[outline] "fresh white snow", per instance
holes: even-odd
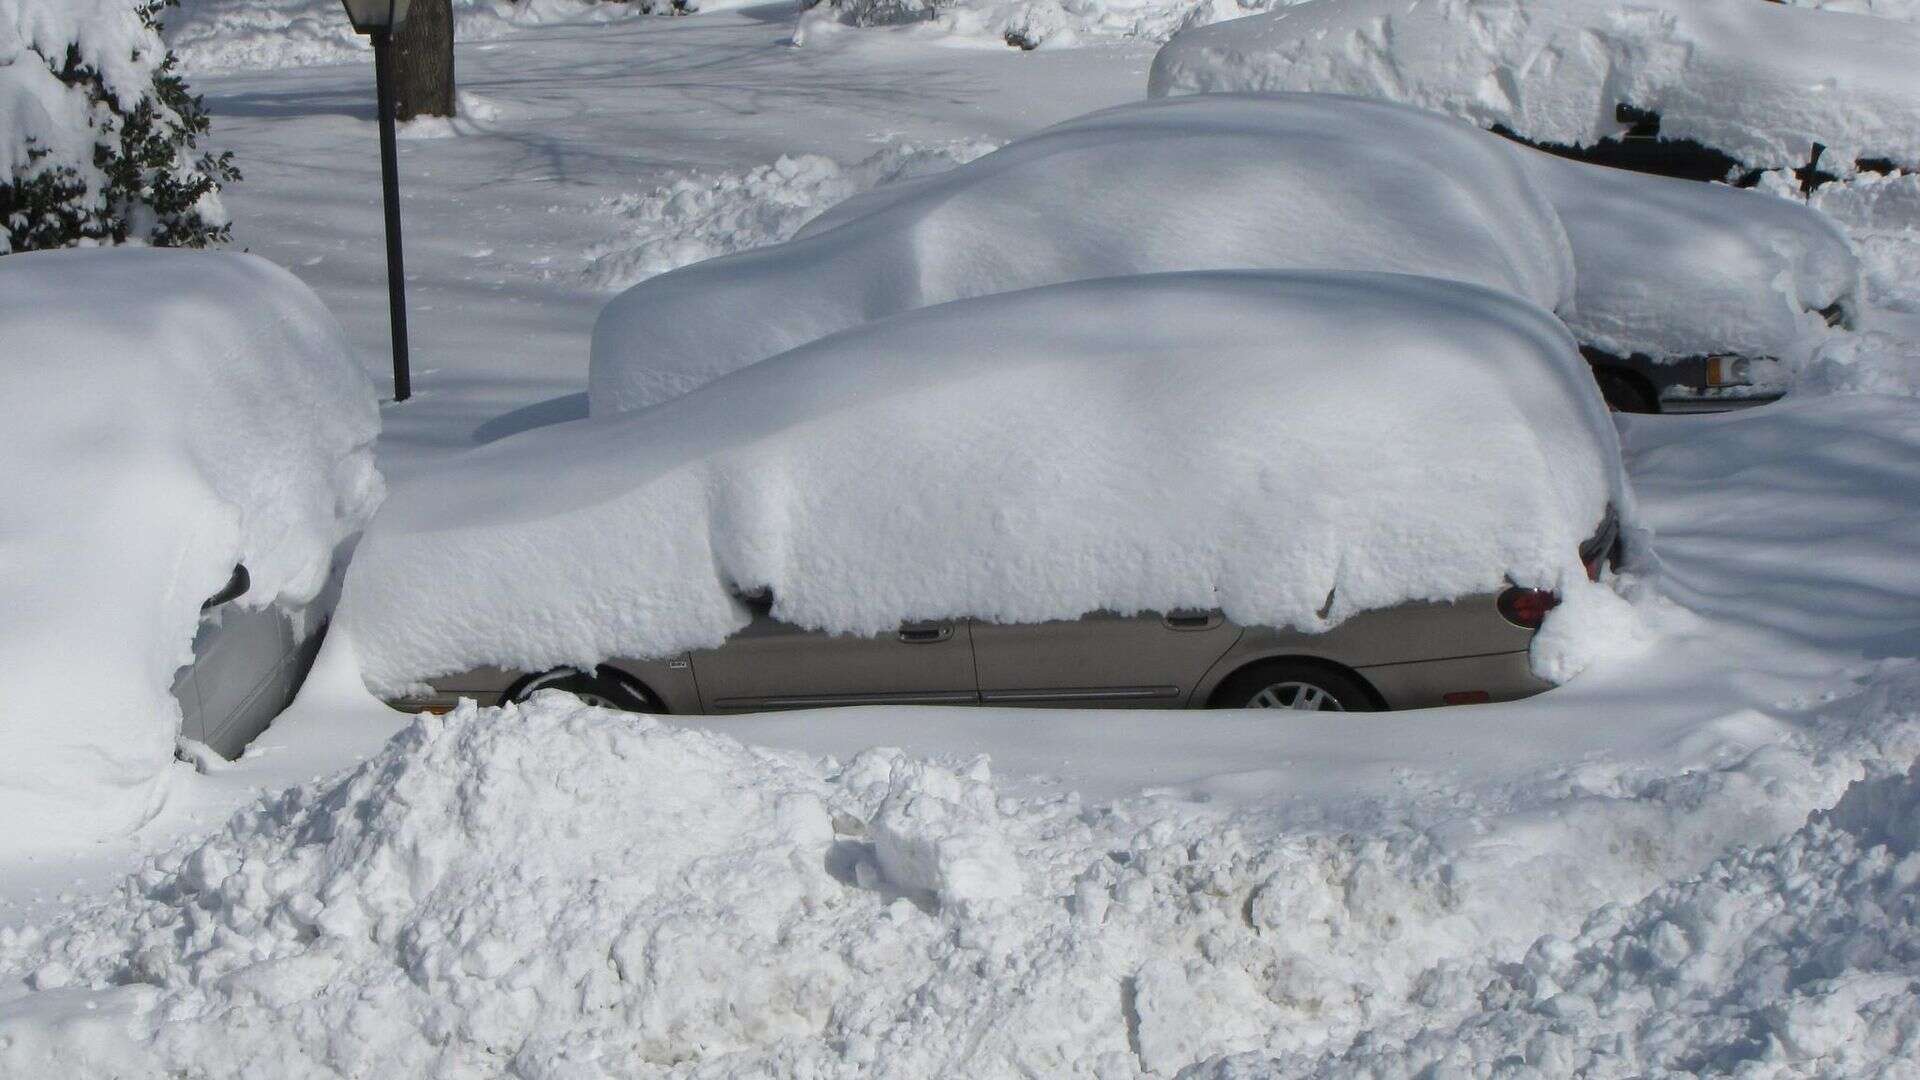
[[[1504,582],[1563,590],[1587,585],[1576,551],[1612,505],[1629,512],[1612,425],[1573,342],[1552,315],[1489,289],[1405,275],[1200,272],[1094,280],[959,301],[880,320],[762,362],[649,410],[544,429],[486,446],[398,490],[355,554],[335,630],[354,638],[371,687],[391,693],[436,676],[494,664],[536,670],[714,646],[749,620],[736,595],[771,588],[774,616],[802,626],[873,635],[912,620],[961,616],[1028,623],[1092,613],[1219,608],[1239,624],[1322,629],[1363,610],[1498,591]]]
[[[1920,27],[1908,22],[1744,0],[1641,0],[1627,6],[1604,0],[1461,0],[1410,4],[1402,0],[1318,0],[1180,33],[1156,55],[1149,88],[1153,97],[1199,92],[1291,90],[1354,94],[1402,102],[1461,117],[1484,127],[1499,124],[1531,140],[1580,147],[1623,132],[1614,110],[1621,103],[1660,114],[1663,138],[1696,140],[1751,168],[1799,167],[1811,161],[1815,143],[1828,148],[1821,166],[1847,176],[1858,157],[1885,158],[1907,167],[1920,166],[1920,124],[1914,123],[1919,92]]]
[[[189,660],[201,606],[243,561],[253,576],[244,606],[303,605],[328,585],[337,545],[364,525],[383,492],[371,451],[379,426],[374,393],[331,315],[313,293],[287,272],[250,255],[84,250],[10,255],[0,262],[1,397],[14,404],[2,437],[7,484],[0,494],[0,565],[0,741],[0,814],[15,846],[50,847],[128,831],[158,811],[165,798],[181,712],[169,692],[176,669]]]
[[[1645,560],[1591,594],[1582,637],[1611,634],[1577,679],[1524,703],[1365,718],[1192,714],[873,709],[652,722],[582,710],[563,698],[426,720],[382,749],[397,722],[366,697],[347,635],[334,635],[304,698],[240,763],[203,774],[175,765],[164,812],[138,834],[22,858],[14,829],[0,846],[0,1075],[527,1076],[1202,1076],[1467,1074],[1740,1070],[1755,1076],[1907,1076],[1914,1058],[1912,764],[1920,748],[1920,582],[1911,567],[1920,536],[1920,373],[1900,181],[1815,192],[1851,232],[1867,270],[1859,333],[1829,335],[1785,404],[1714,418],[1620,418]],[[387,411],[382,468],[420,477],[447,453],[568,412],[584,395],[588,329],[601,300],[591,259],[676,232],[724,247],[727,215],[758,223],[747,194],[654,226],[623,211],[684,180],[699,189],[808,153],[852,166],[892,143],[1002,142],[1140,92],[1147,55],[1137,47],[951,49],[902,31],[827,33],[794,50],[790,13],[763,10],[688,18],[532,25],[461,47],[462,81],[498,112],[457,137],[402,142],[419,398]],[[238,243],[290,268],[326,297],[374,373],[386,362],[370,70],[346,65],[196,79],[249,176],[230,190]]]

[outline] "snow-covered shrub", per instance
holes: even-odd
[[[176,0],[0,0],[0,254],[93,242],[198,247],[227,238],[229,223],[218,196],[221,184],[240,178],[230,153],[215,154],[199,148],[210,122],[200,99],[191,94],[159,36],[159,15]]]

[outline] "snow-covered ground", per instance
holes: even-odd
[[[82,851],[0,861],[0,1076],[1139,1076],[1447,1075],[1746,1071],[1753,1075],[1907,1076],[1916,1057],[1914,762],[1920,743],[1920,409],[1915,351],[1889,335],[1829,357],[1830,375],[1781,404],[1735,415],[1621,421],[1648,556],[1621,577],[1610,652],[1570,684],[1524,703],[1369,717],[877,709],[654,722],[586,710],[563,698],[415,721],[399,736],[363,692],[344,635],[322,660],[305,700],[233,769],[182,776],[145,832]],[[746,208],[779,182],[745,182],[739,212],[628,214],[652,195],[817,153],[849,170],[890,143],[999,142],[1144,91],[1147,50],[1126,45],[1028,53],[951,49],[892,32],[826,35],[794,50],[790,10],[750,9],[689,18],[530,27],[461,47],[464,86],[493,112],[455,136],[403,142],[419,399],[385,411],[381,467],[401,488],[436,456],[584,409],[588,332],[605,292],[593,269],[610,244],[728,243],[724,221],[778,222]],[[227,194],[238,243],[291,269],[320,291],[378,376],[387,344],[369,70],[347,66],[196,79],[249,177]],[[1888,305],[1915,295],[1902,221],[1884,196],[1853,226],[1887,238],[1867,262],[1869,292]],[[1871,312],[1890,335],[1905,316]]]

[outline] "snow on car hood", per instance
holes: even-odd
[[[176,670],[189,660],[202,605],[243,561],[253,583],[240,605],[308,602],[327,584],[336,544],[363,524],[383,491],[370,451],[379,426],[375,396],[338,324],[313,293],[290,274],[254,256],[121,249],[15,254],[0,260],[0,340],[6,344],[0,394],[11,406],[0,444],[8,480],[0,495],[0,696],[0,816],[19,837],[96,835],[136,826],[161,794],[181,716],[169,690]]]
[[[353,640],[371,688],[391,694],[431,677],[484,665],[539,669],[716,646],[749,619],[735,592],[771,588],[774,615],[804,626],[871,635],[911,620],[966,616],[1025,623],[1088,613],[1218,607],[1241,623],[1322,629],[1364,609],[1496,590],[1504,580],[1551,587],[1582,573],[1575,550],[1625,492],[1614,429],[1569,335],[1548,312],[1483,287],[1400,275],[1317,272],[1206,272],[1094,280],[961,301],[888,318],[771,358],[653,409],[528,432],[481,448],[398,490],[357,549],[334,628]]]
[[[1656,358],[1727,352],[1800,359],[1828,329],[1818,311],[1859,294],[1861,267],[1843,232],[1830,218],[1803,205],[1762,192],[1595,166],[1516,146],[1552,202],[1570,241],[1576,269],[1575,303],[1559,313],[1579,340],[1620,356],[1643,353]]]
[[[1920,166],[1920,27],[1884,19],[1741,0],[1531,0],[1524,4],[1505,0],[1318,0],[1177,34],[1156,56],[1150,76],[1149,96],[1202,92],[1287,90],[1353,94],[1398,101],[1462,117],[1482,126],[1503,125],[1530,140],[1582,147],[1623,131],[1614,110],[1621,103],[1659,114],[1662,137],[1697,140],[1755,169],[1806,165],[1817,143],[1831,151],[1822,164],[1833,172],[1850,173],[1857,157],[1889,158],[1908,167]]]
[[[951,171],[859,195],[813,221],[790,243],[705,262],[648,280],[611,301],[595,327],[589,388],[592,412],[601,414],[655,404],[749,363],[870,319],[949,300],[1079,279],[1179,270],[1291,267],[1423,274],[1488,286],[1554,310],[1572,297],[1572,263],[1558,219],[1507,145],[1457,122],[1389,104],[1325,96],[1198,98],[1135,104],[1094,113],[1041,132]]]

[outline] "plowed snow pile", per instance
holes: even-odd
[[[353,774],[269,798],[199,845],[161,856],[114,895],[48,929],[0,933],[0,1072],[10,1075],[709,1077],[1164,1076],[1222,1054],[1338,1052],[1360,1031],[1418,1030],[1437,1015],[1468,1024],[1457,1045],[1361,1043],[1355,1051],[1491,1065],[1536,1032],[1573,1063],[1603,1051],[1616,1028],[1649,1041],[1648,1060],[1685,1061],[1688,1049],[1765,1056],[1770,1047],[1737,1040],[1743,1019],[1769,1023],[1816,1063],[1882,1060],[1912,1038],[1915,784],[1879,783],[1781,847],[1737,858],[1632,909],[1583,914],[1690,872],[1729,844],[1770,841],[1839,796],[1846,774],[1889,775],[1888,757],[1914,751],[1915,680],[1896,672],[1881,694],[1826,710],[1821,736],[1664,781],[1585,768],[1574,785],[1560,769],[1507,788],[1379,807],[1381,826],[1347,832],[1288,826],[1280,811],[1188,800],[1168,792],[1090,808],[1072,797],[1010,796],[981,760],[941,762],[875,749],[846,761],[758,750],[730,739],[542,697],[526,706],[422,718]],[[1545,934],[1524,969],[1494,968]]]

